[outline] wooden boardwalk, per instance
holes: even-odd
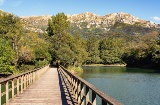
[[[75,99],[73,94],[72,93],[71,89],[67,87],[57,70],[57,68],[50,68],[46,73],[42,75],[42,77],[33,83],[30,87],[17,97],[16,97],[8,103],[10,104],[8,105],[77,105],[76,99]]]

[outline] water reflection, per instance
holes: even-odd
[[[153,73],[152,71],[144,69],[131,68],[121,67],[83,67],[84,71],[81,75],[80,73],[79,76],[83,78],[97,87],[113,97],[119,100],[126,105],[159,105],[160,101],[160,74]]]
[[[81,68],[85,69],[84,70],[84,72],[91,73],[107,73],[105,72],[112,73],[125,73],[123,72],[127,73],[125,72],[130,73],[149,73],[153,72],[153,70],[149,70],[145,69],[134,68],[120,67],[113,67],[101,66],[103,67],[99,66],[97,66],[93,67],[95,66],[91,66],[89,67],[85,66]]]

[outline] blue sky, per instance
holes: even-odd
[[[20,16],[24,16],[43,15],[55,15],[60,12],[64,12],[66,14],[75,14],[87,12],[92,12],[98,15],[103,15],[111,13],[123,12],[131,14],[134,16],[138,17],[138,18],[147,20],[152,21],[156,23],[160,24],[160,0],[0,0],[0,9],[17,15]]]

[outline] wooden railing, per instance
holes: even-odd
[[[60,74],[63,79],[72,89],[76,99],[77,99],[78,105],[96,105],[96,96],[99,96],[101,99],[101,105],[123,105],[123,104],[116,100],[111,97],[94,86],[83,79],[73,74],[66,69],[64,67],[60,66],[59,71]]]
[[[41,68],[35,69],[33,70],[19,75],[17,76],[11,77],[0,81],[0,105],[5,105],[3,104],[9,105],[9,100],[14,99],[14,97],[20,95],[18,94],[23,93],[23,91],[27,89],[28,85],[29,86],[41,76],[49,67],[50,66],[46,66]]]

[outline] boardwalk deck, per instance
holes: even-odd
[[[42,75],[42,77],[31,85],[30,87],[17,97],[16,97],[12,100],[11,100],[9,104],[12,105],[77,105],[77,103],[75,99],[74,100],[74,95],[72,93],[71,89],[68,88],[61,78],[56,68],[50,68],[46,73]]]

